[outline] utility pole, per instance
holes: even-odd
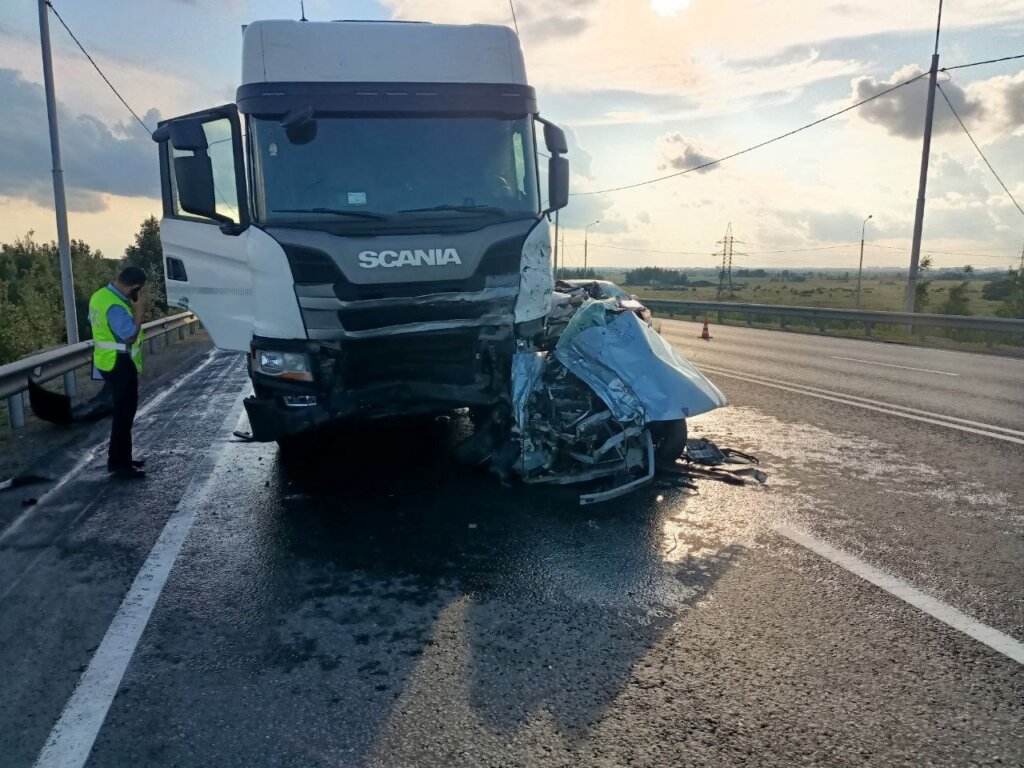
[[[63,300],[68,344],[74,344],[79,342],[72,264],[68,233],[66,200],[61,160],[48,19],[48,9],[46,0],[38,0],[38,10],[45,92],[49,127],[58,246],[60,260]],[[65,395],[72,396],[76,393],[74,370],[63,374]]]
[[[918,278],[928,170],[939,59],[939,38],[941,26],[942,0],[939,0],[938,18],[936,30],[934,54],[931,61],[921,163],[918,195],[913,234],[910,268],[906,296],[905,311],[912,314],[915,310],[916,290]]]
[[[584,256],[584,277],[586,276],[586,272],[588,265],[588,233],[589,227],[600,223],[600,220],[597,220],[585,226]]]
[[[857,282],[856,297],[856,308],[858,311],[861,307],[861,290],[864,249],[866,224],[868,220],[872,219],[873,215],[869,215],[864,221],[862,225],[862,236],[860,246],[860,257]]]

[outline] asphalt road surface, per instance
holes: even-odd
[[[749,329],[714,327],[712,342],[699,342],[697,324],[665,322],[664,333],[727,393],[732,406],[692,420],[691,431],[760,456],[768,485],[737,487],[701,480],[697,494],[666,481],[604,506],[580,508],[574,490],[510,487],[456,464],[449,449],[468,428],[464,419],[351,428],[305,466],[283,468],[275,446],[237,442],[247,378],[240,357],[219,353],[146,405],[136,435],[152,471],[146,483],[119,484],[106,479],[101,426],[48,469],[62,480],[32,508],[19,506],[26,492],[1,494],[0,525],[0,765],[7,766],[568,766],[1019,765],[1024,763],[1024,478],[1024,361]]]

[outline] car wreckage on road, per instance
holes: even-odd
[[[687,449],[687,419],[727,404],[719,389],[632,311],[611,300],[596,300],[555,290],[545,334],[539,344],[522,343],[512,359],[509,409],[495,408],[464,446],[465,455],[488,464],[502,476],[516,475],[527,483],[566,484],[611,479],[610,488],[579,497],[583,505],[612,499],[652,480],[658,467],[672,465]]]

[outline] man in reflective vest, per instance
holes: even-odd
[[[104,380],[110,388],[113,404],[113,415],[107,465],[108,471],[121,478],[144,479],[143,461],[134,459],[132,449],[132,429],[138,403],[138,375],[143,368],[141,348],[144,334],[142,327],[145,305],[141,292],[148,275],[139,267],[129,266],[122,270],[116,280],[93,294],[88,305],[94,345],[94,378]]]

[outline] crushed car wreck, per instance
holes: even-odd
[[[502,477],[514,474],[527,483],[571,484],[604,479],[612,481],[609,488],[580,496],[582,505],[614,499],[652,480],[659,465],[670,465],[683,454],[687,444],[686,419],[726,405],[725,395],[633,312],[607,300],[571,299],[558,291],[554,292],[548,330],[539,346],[522,343],[511,364],[511,418],[504,418],[499,410],[469,439],[467,453],[478,461],[487,460]]]

